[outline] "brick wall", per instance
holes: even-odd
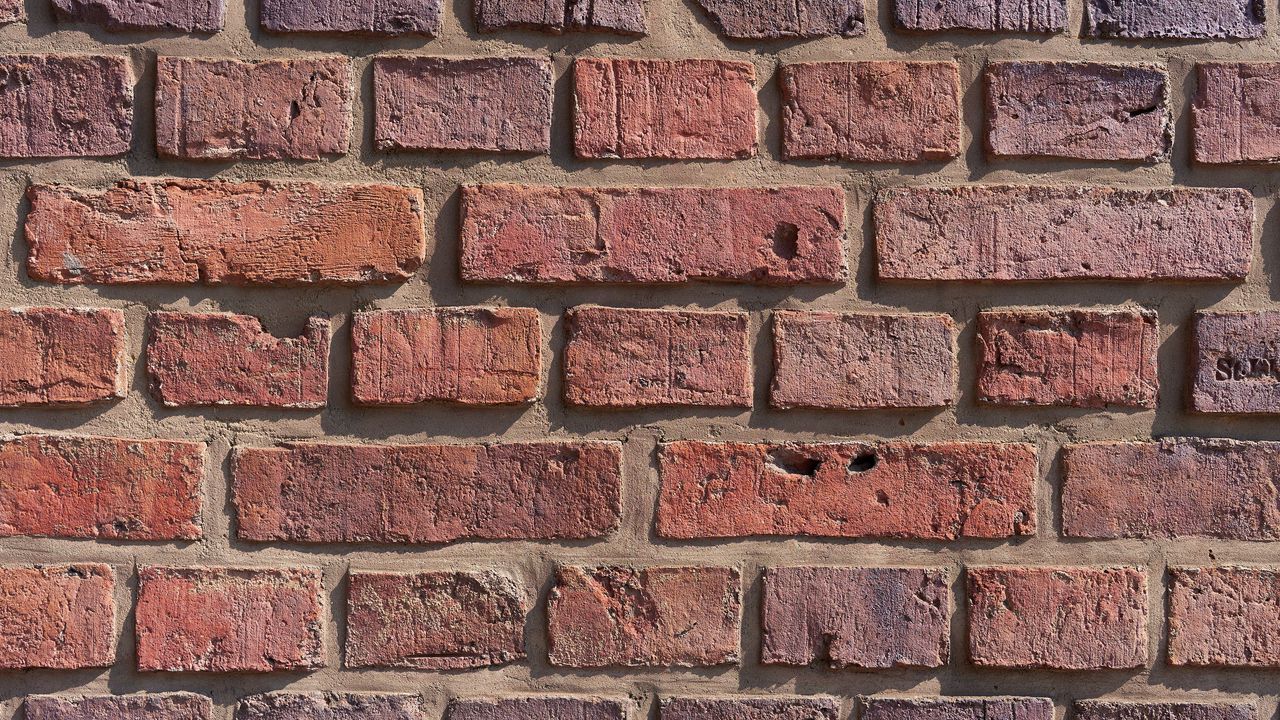
[[[0,0],[0,286],[0,720],[1268,720],[1276,715],[1280,640],[1280,309],[1280,255],[1274,237],[1280,139],[1280,43],[1262,0],[937,0],[562,0]]]

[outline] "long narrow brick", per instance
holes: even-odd
[[[461,206],[462,279],[475,282],[590,283],[678,283],[696,281],[768,284],[837,283],[848,279],[843,250],[845,205],[843,191],[830,187],[742,188],[565,188],[495,184],[464,187]]]
[[[225,11],[225,0],[51,0],[55,16],[61,22],[84,23],[98,25],[109,31],[178,31],[188,33],[215,33],[223,30]]]
[[[565,317],[568,339],[564,354],[564,397],[570,405],[624,408],[631,407],[688,405],[750,407],[752,403],[751,365],[746,313],[681,312],[588,307],[574,309]]]
[[[325,155],[346,154],[352,127],[352,70],[349,60],[341,57],[253,62],[169,57],[158,57],[155,98],[156,142],[159,155],[185,159],[318,159]]]
[[[80,697],[56,696],[28,696],[23,703],[26,720],[211,720],[213,709],[212,700],[207,696],[184,692],[119,695],[104,695]]]
[[[34,536],[120,540],[193,540],[202,537],[200,519],[205,443],[156,440],[128,440],[115,438],[48,435],[27,435],[0,443],[0,536]]]
[[[325,666],[323,651],[324,606],[320,571],[316,569],[258,569],[141,567],[138,572],[139,586],[135,615],[138,670],[147,671],[258,672],[319,669]]]
[[[1206,413],[1280,413],[1280,312],[1270,311],[1247,312],[1200,312],[1195,317],[1194,326],[1192,384],[1189,404],[1194,411]]]
[[[809,666],[818,662],[835,669],[851,667],[862,669],[944,666],[948,661],[950,649],[949,625],[951,600],[946,570],[907,568],[861,568],[793,567],[767,569],[764,574],[761,617],[762,633],[761,663],[768,665]]]
[[[152,312],[148,318],[148,339],[146,347],[146,367],[152,395],[168,407],[219,405],[295,408],[317,408],[325,406],[327,394],[328,359],[331,331],[328,319],[316,317],[309,319],[301,338],[278,338],[264,330],[260,320],[252,316],[218,313]]]
[[[235,720],[428,720],[429,714],[424,710],[421,695],[402,693],[309,692],[305,693],[276,692],[250,696],[238,701]]]
[[[1139,39],[1257,39],[1265,34],[1265,0],[1137,0],[1133,2],[1116,2],[1112,0],[1085,0],[1085,21],[1082,34],[1087,37]]]
[[[1265,541],[1280,539],[1280,508],[1276,507],[1273,478],[1280,476],[1280,443],[1171,438],[1153,442],[1093,443],[1067,446],[1063,451],[1062,528],[1066,536],[1088,538],[1146,538],[1215,537],[1227,539]]]
[[[755,157],[757,146],[757,106],[754,65],[744,62],[696,59],[680,60],[580,58],[574,62],[574,146],[578,158],[667,159],[727,159]]]
[[[0,346],[5,347],[5,362],[0,367],[0,407],[80,405],[124,397],[127,391],[127,356],[124,313],[111,309],[14,308],[0,311]]]
[[[860,0],[695,0],[724,36],[739,39],[777,39],[782,38],[859,37],[866,34],[864,5]]]
[[[613,442],[546,442],[497,445],[416,445],[404,446],[295,444],[273,449],[238,448],[231,463],[239,538],[253,541],[423,543],[440,543],[463,539],[580,539],[605,537],[620,521],[621,446]]]
[[[741,602],[741,579],[738,570],[725,567],[652,567],[637,569],[615,566],[588,567],[560,566],[548,602],[548,654],[551,665],[566,667],[644,666],[709,667],[738,661]]]
[[[1280,594],[1280,571],[1273,568],[1221,567],[1170,568],[1168,624],[1168,655],[1170,664],[1180,666],[1280,668],[1280,627],[1275,623],[1277,598]]]
[[[1169,78],[1162,67],[1149,64],[1115,64],[1084,62],[1013,62],[988,63],[986,74],[986,146],[993,157],[1046,157],[1091,160],[1120,160],[1158,162],[1168,158],[1173,140],[1173,120],[1169,105]]]
[[[1068,16],[1066,0],[893,0],[895,26],[900,30],[915,32],[935,32],[964,31],[1003,33],[1060,33],[1065,31]]]
[[[495,32],[513,29],[532,29],[555,33],[568,32],[610,32],[632,35],[644,35],[647,31],[646,8],[644,0],[473,0],[475,21],[480,32]]]
[[[116,632],[115,627],[114,576],[111,567],[101,564],[78,564],[17,567],[0,567],[0,670],[100,668],[111,666],[115,661]]]
[[[129,152],[132,134],[134,79],[125,57],[53,55],[0,55],[0,158],[84,157],[120,155]]]
[[[628,720],[630,701],[590,697],[531,696],[506,698],[469,698],[452,700],[447,707],[443,720]]]
[[[1026,697],[905,697],[871,696],[861,699],[861,719],[866,720],[1055,720],[1054,701],[1050,698]]]
[[[1252,702],[1136,702],[1097,700],[1077,700],[1074,704],[1074,716],[1080,720],[1160,720],[1171,718],[1182,720],[1258,720],[1257,706]]]
[[[441,30],[442,0],[261,0],[261,24],[266,31],[277,33],[317,33],[389,36],[412,35],[437,35]]]
[[[232,182],[175,179],[122,181],[107,191],[85,191],[64,186],[34,185],[28,191],[31,207],[24,227],[29,250],[27,272],[35,280],[65,284],[185,284],[286,285],[400,282],[412,276],[426,255],[422,191],[387,185],[321,185],[308,183]]]
[[[1127,669],[1144,666],[1148,658],[1147,612],[1147,572],[1137,568],[1045,567],[992,567],[967,569],[969,660],[979,667],[1073,670]]]
[[[1280,63],[1201,63],[1196,66],[1197,90],[1192,103],[1191,120],[1193,139],[1193,158],[1196,162],[1210,164],[1247,163],[1280,163]]]
[[[1055,405],[1088,408],[1116,407],[1155,408],[1158,390],[1157,359],[1160,331],[1155,311],[1143,310],[1117,310],[987,311],[979,313],[977,337],[977,401],[994,405]]]
[[[949,315],[803,312],[777,311],[773,320],[773,343],[774,351],[771,405],[778,408],[824,408],[829,409],[938,407],[953,404],[957,393],[955,327]]]
[[[1254,201],[1248,193],[1237,189],[1169,189],[1141,190],[1089,187],[1007,186],[966,186],[949,188],[901,187],[880,193],[874,213],[879,278],[889,280],[1045,281],[1050,280],[1243,280],[1252,260]]]
[[[908,163],[953,159],[959,155],[961,142],[959,67],[954,63],[929,62],[866,61],[853,62],[798,63],[785,65],[780,72],[783,121],[782,152],[787,159],[836,158],[861,162]]]
[[[840,701],[836,698],[820,696],[788,696],[771,695],[767,697],[688,697],[662,698],[660,708],[659,720],[838,720],[841,713]]]

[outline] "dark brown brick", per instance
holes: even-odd
[[[1258,716],[1256,704],[1249,702],[1125,702],[1094,700],[1077,700],[1074,705],[1074,716],[1079,720],[1166,720],[1171,717],[1180,720],[1256,720]]]
[[[278,33],[318,33],[390,36],[411,35],[436,35],[440,32],[442,7],[442,0],[261,0],[261,24],[266,31]]]
[[[455,699],[448,704],[444,720],[627,720],[632,702],[590,697],[561,697],[537,696],[533,697]]]
[[[772,695],[768,697],[748,697],[742,696],[706,698],[702,697],[665,698],[661,701],[660,720],[838,720],[841,712],[839,699],[829,697],[797,696],[793,697]]]
[[[861,720],[1055,720],[1054,700],[1048,698],[1020,697],[939,697],[933,698],[872,696],[861,699]]]
[[[1066,0],[893,0],[895,26],[900,30],[916,32],[965,31],[1003,33],[1060,33],[1066,30],[1068,13]]]
[[[696,0],[724,36],[741,39],[812,38],[837,36],[850,38],[863,36],[866,32],[864,6],[860,0]]]
[[[1265,35],[1265,0],[1136,0],[1132,2],[1118,2],[1114,0],[1086,0],[1083,36],[1090,37],[1141,39],[1151,38],[1170,39],[1256,39]]]
[[[212,701],[206,696],[182,692],[172,693],[154,693],[130,695],[109,695],[78,697],[50,696],[29,696],[25,699],[24,706],[26,720],[211,720],[213,708]]]
[[[476,24],[481,32],[495,32],[512,29],[532,29],[555,33],[567,32],[610,32],[643,36],[647,30],[645,0],[473,0]]]
[[[429,720],[430,715],[424,710],[421,695],[411,694],[337,693],[333,692],[291,693],[282,692],[256,695],[244,698],[237,704],[235,720]]]
[[[188,33],[216,33],[223,29],[226,0],[190,0],[186,1],[164,0],[51,0],[55,16],[61,22],[87,23],[101,26],[109,31],[178,31]]]
[[[31,55],[0,55],[0,158],[84,157],[120,155],[129,152],[132,134],[134,78],[125,58],[108,56]]]

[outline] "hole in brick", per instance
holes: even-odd
[[[876,499],[877,503],[883,506],[887,507],[890,503],[887,493],[881,490],[876,492]]]
[[[811,458],[793,450],[785,448],[779,448],[769,452],[768,461],[772,468],[786,474],[814,477],[822,461]]]
[[[849,472],[854,473],[861,473],[869,471],[878,465],[878,459],[875,453],[867,452],[857,454],[851,460],[848,467]]]
[[[292,101],[290,104],[290,119],[297,119],[301,114],[301,109],[300,104],[296,101]]]
[[[772,234],[773,250],[778,257],[789,260],[795,258],[798,254],[798,226],[789,223],[781,222],[776,225],[774,233]]]

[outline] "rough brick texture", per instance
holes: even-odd
[[[1194,666],[1280,668],[1280,630],[1274,620],[1280,600],[1280,572],[1273,568],[1207,567],[1203,568],[1174,568],[1170,570],[1168,618],[1168,654],[1170,664]]]
[[[836,283],[847,278],[843,247],[845,203],[841,191],[830,187],[739,188],[566,188],[496,184],[462,189],[461,269],[463,280],[480,282],[589,283],[679,283],[697,281],[773,284]]]
[[[399,282],[409,278],[423,261],[426,243],[421,190],[385,185],[321,185],[309,183],[232,182],[176,180],[123,181],[107,191],[85,191],[64,186],[34,185],[27,191],[31,206],[24,228],[28,245],[27,272],[35,280],[66,284],[186,284],[283,285]]]
[[[721,567],[664,567],[632,568],[617,566],[584,567],[562,566],[557,569],[548,602],[548,654],[551,665],[584,668],[612,666],[666,666],[687,667],[714,666],[738,661],[741,617],[741,577],[736,569]]]
[[[1280,413],[1280,312],[1256,311],[1252,312],[1200,312],[1195,317],[1192,359],[1193,369],[1190,405],[1193,410],[1204,413]]]
[[[1221,39],[1253,39],[1262,37],[1265,32],[1265,0],[1136,0],[1132,2],[1118,2],[1114,0],[1085,0],[1085,20],[1083,35],[1108,38]]]
[[[0,57],[0,158],[80,157],[121,155],[128,152],[132,138],[133,104],[133,75],[124,56],[8,55]]]
[[[866,33],[864,5],[860,0],[695,0],[722,34],[731,38],[746,39],[812,38],[838,36],[849,38],[862,36]]]
[[[440,32],[442,5],[441,0],[261,0],[261,24],[266,31],[278,33],[327,33],[395,36],[411,34],[420,35],[436,35]]]
[[[85,23],[100,26],[110,31],[176,31],[188,33],[216,33],[223,29],[225,12],[225,0],[50,0],[56,18],[62,22]]]
[[[1123,702],[1092,700],[1082,700],[1074,703],[1074,716],[1080,720],[1160,720],[1164,718],[1179,718],[1183,720],[1256,720],[1258,713],[1256,705],[1249,702]]]
[[[157,59],[156,102],[156,145],[160,155],[188,159],[317,159],[324,155],[346,154],[352,126],[352,70],[348,59],[336,57],[314,59],[254,62],[162,57]]]
[[[1172,145],[1173,119],[1168,105],[1169,83],[1165,70],[1155,65],[1057,62],[1002,62],[989,64],[986,73],[986,146],[995,157],[1047,157],[1089,160],[1128,160],[1154,162],[1167,158]]]
[[[309,670],[324,667],[323,641],[324,607],[319,569],[252,569],[140,567],[135,622],[138,670],[149,671],[265,672],[287,670]]]
[[[621,447],[613,442],[547,442],[494,445],[419,445],[405,446],[298,444],[272,449],[239,449],[232,459],[233,492],[240,538],[253,541],[439,543],[463,539],[579,539],[604,537],[618,525],[620,517]]]
[[[1053,311],[992,311],[979,313],[977,348],[977,397],[980,402],[996,405],[1057,405],[1087,408],[1118,407],[1155,408],[1158,388],[1156,355],[1161,334],[1154,310],[1057,310]]]
[[[183,692],[169,693],[139,694],[114,696],[110,695],[79,697],[47,696],[28,696],[23,704],[26,720],[211,720],[213,713],[213,705],[209,697]]]
[[[688,405],[750,407],[752,388],[746,314],[633,310],[594,308],[576,308],[566,316],[568,340],[564,355],[565,401],[572,405],[624,408],[641,406]]]
[[[866,720],[1054,720],[1055,714],[1053,701],[1048,698],[1020,697],[943,697],[931,698],[873,696],[861,699],[861,719]]]
[[[1193,156],[1196,162],[1210,164],[1280,162],[1280,63],[1202,63],[1196,66],[1197,88],[1190,111],[1193,136]]]
[[[450,702],[444,716],[444,720],[628,720],[630,702],[603,698],[581,697],[539,697],[503,698],[501,699],[479,698],[454,700]]]
[[[461,669],[503,664],[524,659],[524,625],[528,609],[527,592],[509,577],[494,571],[475,572],[430,572],[414,574],[352,573],[349,579],[347,624],[346,663],[348,667],[395,667],[437,670]]]
[[[444,308],[440,309],[380,311],[356,314],[352,322],[352,395],[357,403],[372,405],[403,405],[433,401],[472,405],[495,405],[527,402],[537,397],[542,370],[540,318],[536,310],[520,308]]]
[[[429,716],[424,710],[421,696],[411,694],[392,694],[316,692],[312,693],[281,693],[256,694],[238,702],[235,714],[236,720],[427,720]]]
[[[960,80],[958,66],[953,63],[912,62],[832,62],[789,64],[781,69],[783,136],[782,151],[788,159],[837,158],[862,162],[904,163],[952,159],[960,154]]]
[[[0,442],[0,536],[33,536],[146,541],[199,539],[202,535],[200,518],[205,452],[205,443],[157,440],[129,440],[105,437],[29,435]]]
[[[1036,527],[1034,488],[1037,466],[1035,449],[1030,445],[969,443],[937,444],[886,443],[782,444],[711,443],[684,441],[662,445],[659,457],[661,483],[656,522],[657,534],[670,538],[742,537],[756,535],[835,537],[867,537],[945,540],[960,538],[1003,538],[1034,534]]]
[[[1139,568],[1031,567],[968,568],[967,575],[969,661],[980,667],[1033,668],[1068,670],[1135,668],[1145,664],[1148,658],[1147,612],[1147,573]]]
[[[21,22],[26,20],[25,5],[25,0],[0,0],[0,25],[16,22]]]
[[[932,0],[893,0],[894,23],[898,29],[911,32],[966,31],[1002,33],[1059,33],[1065,31],[1068,14],[1066,0]]]
[[[757,108],[754,65],[743,62],[698,59],[678,60],[606,59],[580,58],[573,63],[575,153],[581,158],[669,159],[727,159],[755,157],[757,144]]]
[[[152,395],[167,407],[222,405],[297,408],[319,408],[326,404],[330,325],[326,318],[313,318],[308,321],[301,337],[280,339],[265,331],[257,318],[233,314],[156,312],[149,315],[146,366]]]
[[[115,662],[116,618],[113,570],[102,563],[25,567],[0,567],[0,670],[97,668],[110,666]]]
[[[1251,265],[1255,206],[1251,195],[1234,189],[1172,189],[1150,190],[1054,186],[965,186],[952,188],[907,188],[884,191],[878,198],[874,212],[878,275],[883,280],[947,281],[1144,280],[1243,280]]]
[[[570,31],[609,32],[632,35],[644,35],[647,29],[646,0],[473,0],[474,18],[479,30],[483,32],[496,32],[515,29],[532,29],[555,33]]]
[[[125,397],[127,390],[127,356],[124,313],[118,310],[101,309],[15,308],[0,311],[0,346],[5,347],[5,362],[0,365],[0,407],[80,405]]]
[[[662,701],[659,716],[661,720],[838,720],[841,710],[839,701],[834,698],[822,697],[792,697],[772,695],[768,697],[752,698],[744,697],[706,698],[667,698]]]

